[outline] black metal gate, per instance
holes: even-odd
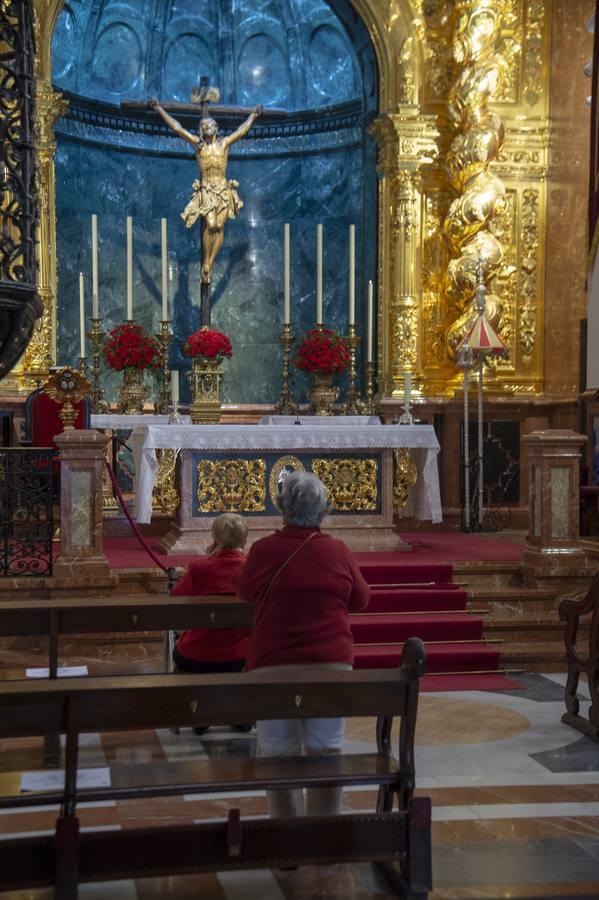
[[[56,458],[53,449],[34,449],[0,448],[0,575],[11,576],[47,576],[52,574],[53,496],[53,467]]]

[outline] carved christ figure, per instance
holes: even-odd
[[[200,122],[199,133],[195,135],[188,131],[174,118],[165,111],[155,97],[149,97],[147,105],[156,110],[175,134],[192,144],[201,174],[201,181],[194,180],[192,198],[181,215],[187,227],[192,227],[200,217],[204,219],[205,225],[202,238],[202,262],[201,281],[206,284],[210,284],[213,265],[224,240],[224,227],[227,220],[236,218],[243,204],[237,192],[238,181],[228,180],[226,174],[229,147],[247,134],[255,120],[262,112],[262,106],[256,106],[239,128],[230,135],[223,138],[219,136],[217,123],[210,117],[203,117]]]

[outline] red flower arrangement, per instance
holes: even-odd
[[[109,367],[119,371],[126,368],[131,368],[143,370],[149,367],[155,368],[160,365],[160,347],[157,341],[148,334],[142,326],[127,323],[119,326],[110,332],[104,344],[103,351],[105,359]]]
[[[206,327],[202,327],[188,337],[183,347],[184,354],[191,356],[201,355],[208,359],[221,359],[225,357],[231,357],[233,354],[231,342],[227,335],[221,332]]]
[[[310,372],[320,372],[330,375],[336,372],[340,373],[348,368],[350,359],[349,347],[339,334],[329,329],[313,329],[306,332],[298,348],[298,352],[292,363],[298,368]]]

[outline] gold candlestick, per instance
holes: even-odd
[[[82,355],[79,359],[79,365],[78,370],[83,377],[86,377],[87,371],[87,357]]]
[[[289,387],[289,373],[291,349],[295,339],[291,333],[291,328],[290,324],[284,324],[283,332],[279,339],[283,349],[282,380],[282,387],[279,399],[275,407],[275,411],[281,415],[295,415],[298,410],[298,406],[291,393]]]
[[[160,344],[161,374],[161,385],[158,398],[154,405],[154,409],[157,414],[169,414],[171,410],[171,375],[169,365],[169,348],[173,336],[170,326],[170,320],[160,320],[161,332],[155,336]]]
[[[86,334],[91,339],[92,345],[91,388],[89,395],[91,403],[91,409],[94,414],[107,414],[110,410],[109,404],[104,400],[103,391],[100,381],[100,369],[101,349],[104,333],[100,327],[100,318],[92,318],[92,330]]]
[[[370,415],[375,415],[375,401],[374,397],[375,393],[374,388],[375,366],[373,362],[367,362],[367,369],[366,392],[366,398],[363,405],[363,413]]]
[[[361,338],[356,333],[355,325],[350,324],[348,328],[348,335],[343,339],[349,348],[350,355],[349,370],[349,383],[347,393],[347,398],[343,408],[343,415],[358,415],[364,412],[364,403],[360,398],[359,393],[356,387],[356,354]]]

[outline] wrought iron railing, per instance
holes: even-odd
[[[47,576],[52,574],[53,496],[53,468],[55,464],[55,454],[52,449],[16,448],[0,448],[0,576]]]

